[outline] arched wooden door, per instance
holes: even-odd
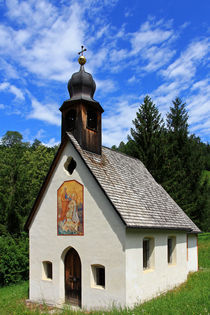
[[[81,263],[80,258],[77,252],[74,248],[71,248],[67,253],[65,257],[65,298],[66,302],[75,305],[81,306]]]

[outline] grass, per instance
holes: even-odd
[[[16,315],[33,314],[52,314],[70,315],[72,314],[77,315],[81,314],[104,315],[126,314],[131,315],[137,315],[141,314],[148,315],[189,315],[210,314],[210,233],[206,233],[199,235],[199,264],[200,268],[199,272],[189,275],[188,281],[175,289],[167,293],[145,303],[137,306],[133,309],[126,309],[118,310],[113,308],[111,311],[107,312],[97,311],[99,312],[87,312],[64,310],[53,310],[44,305],[41,309],[39,306],[34,306],[30,308],[26,308],[25,301],[28,295],[28,281],[17,285],[0,288],[0,314],[5,315],[12,314]]]

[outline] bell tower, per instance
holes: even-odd
[[[86,72],[84,68],[84,64],[86,63],[86,59],[83,55],[83,52],[87,50],[82,46],[82,50],[78,53],[82,55],[78,59],[80,66],[79,72],[74,73],[70,79],[68,83],[68,90],[70,95],[70,99],[66,100],[62,105],[60,109],[62,113],[62,132],[61,137],[63,138],[66,132],[71,132],[74,136],[82,148],[88,151],[93,152],[97,154],[101,154],[101,115],[104,111],[100,104],[96,101],[93,98],[96,89],[96,85],[91,74]]]

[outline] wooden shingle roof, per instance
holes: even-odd
[[[145,167],[141,161],[105,147],[102,147],[102,154],[101,156],[91,152],[83,150],[71,133],[67,133],[70,141],[80,154],[82,158],[108,197],[127,227],[132,228],[142,228],[165,229],[184,230],[193,233],[200,233],[199,229],[161,186],[154,179]]]

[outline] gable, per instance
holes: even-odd
[[[55,157],[48,173],[37,197],[34,204],[30,214],[25,225],[25,228],[29,229],[35,217],[37,212],[42,204],[43,201],[49,193],[49,187],[52,185],[57,189],[51,192],[52,199],[56,193],[57,199],[57,208],[59,201],[58,194],[59,196],[59,190],[63,188],[67,184],[71,182],[76,183],[83,188],[89,189],[90,177],[92,180],[92,185],[94,185],[94,189],[100,190],[100,194],[103,194],[105,199],[107,200],[112,210],[118,218],[118,221],[120,216],[113,206],[112,203],[104,192],[97,180],[90,170],[81,156],[72,143],[65,137],[65,141],[61,144]],[[67,171],[65,166],[66,162],[69,157],[71,157],[76,161],[77,165],[72,175]],[[94,199],[97,196],[93,196]],[[123,221],[120,219],[121,223]]]

